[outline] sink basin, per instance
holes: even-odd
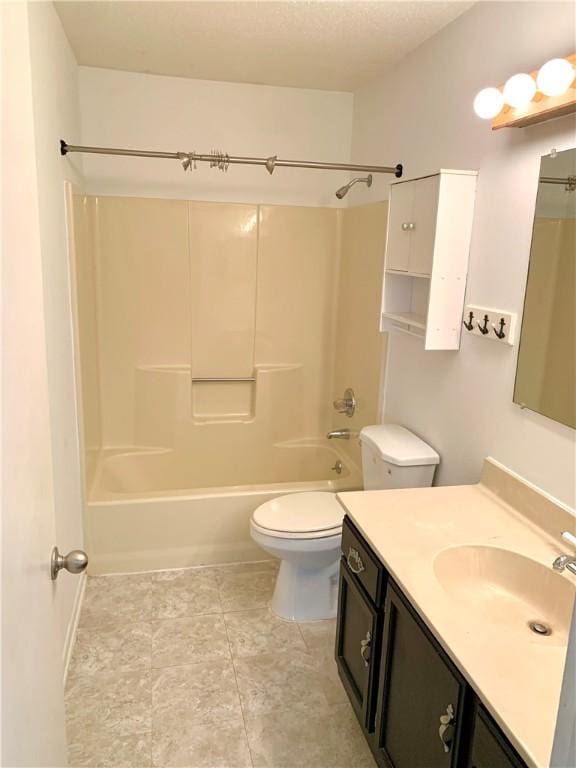
[[[489,624],[507,637],[522,635],[525,639],[546,644],[567,645],[572,608],[576,594],[576,577],[574,585],[566,578],[538,562],[508,550],[485,546],[461,546],[444,550],[435,557],[434,570],[437,579],[447,593],[479,620]],[[548,629],[548,634],[539,634],[529,626],[531,622],[540,625],[540,631]]]

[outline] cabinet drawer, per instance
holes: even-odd
[[[346,516],[343,523],[342,544],[342,556],[348,567],[358,580],[377,608],[382,604],[385,578],[385,570],[381,563],[376,559],[348,517]]]

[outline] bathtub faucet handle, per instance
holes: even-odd
[[[356,403],[354,392],[351,388],[347,388],[344,392],[343,398],[339,398],[333,401],[333,408],[339,413],[345,414],[349,417],[352,417],[355,411]]]

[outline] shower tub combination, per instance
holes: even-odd
[[[95,574],[172,568],[263,559],[265,555],[250,538],[249,525],[250,517],[257,506],[280,495],[308,491],[341,491],[361,488],[361,472],[349,458],[326,440],[307,440],[274,445],[259,453],[250,450],[233,457],[222,456],[217,466],[210,455],[195,452],[193,458],[182,456],[171,450],[103,450],[98,460],[87,503],[87,523],[91,554],[91,572]]]
[[[128,572],[254,560],[267,556],[250,538],[250,518],[256,507],[280,495],[306,491],[341,491],[361,488],[358,446],[325,439],[326,431],[344,424],[332,407],[333,399],[356,369],[341,352],[355,346],[357,338],[348,337],[347,306],[360,295],[341,279],[340,261],[357,265],[359,252],[373,254],[374,265],[380,265],[386,212],[377,204],[360,215],[353,209],[220,203],[166,199],[77,195],[68,190],[80,402],[86,478],[86,539],[91,573]],[[362,419],[376,419],[377,386],[362,385]],[[365,302],[377,313],[379,290]],[[360,358],[363,380],[370,364]],[[369,283],[377,286],[381,280],[374,274]]]

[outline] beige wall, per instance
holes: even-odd
[[[289,440],[323,437],[332,424],[335,362],[340,380],[347,381],[346,366],[354,366],[360,395],[360,417],[376,419],[380,339],[370,331],[377,328],[378,288],[386,206],[373,206],[349,212],[325,208],[206,203],[144,198],[74,196],[76,291],[88,487],[95,473],[94,452],[131,446],[171,448],[185,462],[199,451],[217,461],[224,444],[230,456]],[[341,244],[346,248],[340,312],[336,311]],[[345,354],[336,361],[334,340],[337,322],[346,341]],[[203,382],[205,377],[248,378],[254,381]],[[347,336],[347,305],[358,304]]]
[[[96,288],[95,237],[95,200],[78,194],[73,194],[69,202],[71,209],[68,215],[72,226],[71,247],[75,253],[72,262],[74,302],[75,306],[77,343],[80,363],[77,373],[81,389],[83,437],[85,453],[85,469],[87,485],[90,485],[94,475],[99,452],[102,447],[99,343],[98,336],[98,314]]]
[[[190,351],[190,269],[188,253],[187,206],[185,201],[134,198],[97,197],[97,243],[96,250],[100,328],[102,423],[103,443],[108,446],[134,445],[134,406],[136,369],[141,366],[189,363]]]
[[[333,399],[342,397],[345,389],[350,386],[354,391],[357,401],[356,410],[352,418],[333,412],[332,423],[335,428],[349,428],[356,431],[369,424],[380,423],[380,409],[381,377],[388,334],[379,333],[379,317],[383,271],[387,216],[387,201],[347,209],[342,212],[341,258],[336,315],[336,333]],[[342,446],[356,463],[360,464],[360,450],[357,438],[349,441],[342,441]]]
[[[257,305],[256,360],[259,364],[297,363],[303,367],[297,399],[279,408],[292,408],[291,419],[300,419],[303,436],[316,436],[325,433],[329,427],[330,400],[333,357],[334,314],[339,257],[338,212],[330,209],[276,206],[262,206],[260,211],[259,272]]]

